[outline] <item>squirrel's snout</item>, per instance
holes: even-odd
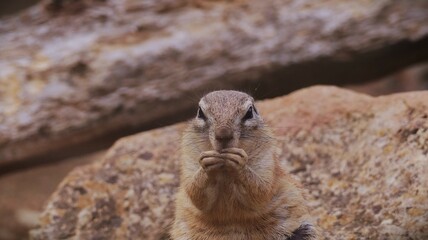
[[[219,127],[221,128],[217,128],[214,133],[216,142],[217,143],[216,145],[221,149],[230,147],[232,146],[230,146],[233,141],[234,136],[233,135],[233,131],[231,128],[225,127]]]
[[[215,139],[218,141],[229,141],[233,139],[233,133],[232,129],[226,127],[222,127],[215,130]]]

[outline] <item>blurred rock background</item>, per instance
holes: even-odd
[[[37,217],[44,204],[60,182],[74,167],[100,159],[112,143],[121,137],[184,120],[193,114],[195,101],[204,93],[214,89],[225,88],[240,89],[254,94],[258,100],[284,95],[294,90],[316,84],[333,84],[375,96],[393,93],[428,89],[428,7],[426,1],[270,1],[261,4],[256,1],[108,1],[79,1],[55,0],[39,2],[38,1],[0,2],[0,132],[0,235],[0,239],[28,239],[28,229],[37,225]]]

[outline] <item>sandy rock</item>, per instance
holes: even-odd
[[[271,126],[282,144],[282,162],[289,171],[302,181],[308,190],[313,216],[328,239],[428,239],[428,145],[428,92],[412,92],[375,98],[334,87],[311,87],[283,97],[257,103],[262,115]],[[173,217],[174,197],[178,184],[179,139],[184,123],[172,126],[147,132],[121,139],[112,147],[104,158],[94,164],[76,169],[66,178],[50,199],[41,218],[40,227],[31,232],[33,239],[55,239],[69,237],[73,239],[162,239]]]
[[[44,204],[62,181],[68,174],[72,170],[77,166],[91,163],[92,160],[98,160],[105,155],[106,150],[72,159],[69,159],[53,164],[46,165],[24,170],[17,173],[0,176],[0,240],[19,240],[28,239],[28,230],[37,226],[40,214],[43,210]]]
[[[366,81],[428,58],[428,3],[424,1],[393,0],[371,1],[338,0],[330,1],[294,0],[290,1],[270,0],[219,1],[155,0],[142,1],[120,0],[99,1],[93,0],[48,0],[15,16],[0,20],[0,163],[3,172],[6,168],[2,165],[20,160],[37,160],[62,157],[96,146],[91,143],[107,141],[106,146],[119,136],[181,120],[193,114],[194,100],[209,89],[230,88],[254,91],[257,98],[281,95],[291,90],[314,83],[345,83]]]

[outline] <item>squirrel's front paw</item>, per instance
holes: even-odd
[[[246,164],[248,159],[248,155],[247,154],[243,149],[237,148],[227,148],[220,151],[220,157],[226,160],[225,161],[226,166],[233,168],[237,170],[242,169]]]
[[[216,151],[205,151],[207,152],[203,152],[200,157],[199,162],[201,166],[204,170],[206,172],[209,174],[214,172],[218,170],[224,166],[225,164],[225,160],[219,156],[221,154]]]

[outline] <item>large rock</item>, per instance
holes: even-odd
[[[9,174],[0,178],[0,240],[23,240],[28,239],[28,231],[33,228],[38,224],[39,215],[43,209],[44,204],[55,190],[59,184],[68,174],[71,170],[78,166],[90,163],[94,159],[99,159],[106,154],[102,151],[71,159],[53,164],[46,165],[21,171],[19,173]]]
[[[282,144],[282,162],[289,171],[300,179],[309,191],[312,214],[328,239],[428,239],[428,92],[413,92],[376,98],[333,87],[313,87],[296,92],[288,96],[257,103],[261,112],[276,133]],[[118,141],[103,159],[91,165],[76,169],[65,179],[50,199],[41,218],[40,227],[32,232],[33,239],[57,239],[61,238],[84,239],[160,239],[166,232],[173,216],[173,203],[178,184],[179,142],[184,123],[127,137]]]
[[[428,58],[428,2],[403,0],[359,1],[265,0],[224,1],[150,0],[143,1],[125,0],[98,1],[94,0],[49,0],[42,3],[16,16],[0,20],[0,168],[0,172],[7,171],[16,160],[36,161],[53,159],[108,145],[119,136],[186,118],[193,113],[194,100],[207,90],[222,88],[248,89],[258,98],[279,95],[294,89],[314,83],[345,83],[366,81]]]

